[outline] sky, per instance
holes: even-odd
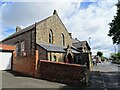
[[[45,17],[51,16],[54,10],[57,10],[58,14],[68,31],[72,33],[72,37],[75,38],[79,39],[81,41],[87,40],[92,50],[93,55],[95,55],[98,51],[102,51],[104,56],[108,56],[107,57],[116,50],[117,50],[117,46],[115,45],[113,45],[111,37],[110,37],[107,35],[109,31],[109,25],[108,25],[116,14],[117,7],[114,5],[116,4],[118,0],[63,0],[56,1],[50,0],[45,1],[41,0],[0,0],[0,40],[1,40],[7,37],[15,32],[16,25],[17,26],[21,26],[19,27],[24,28],[41,20],[47,18]]]

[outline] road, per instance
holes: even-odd
[[[91,74],[90,78],[90,82],[88,86],[90,88],[103,88],[107,90],[108,89],[118,89],[120,85],[120,75],[119,77],[120,73],[119,71],[120,69],[120,65],[114,64],[113,64],[110,62],[103,62],[105,63],[100,63],[96,66],[94,66],[92,71]]]
[[[87,89],[85,90],[92,88],[91,90],[96,90],[96,88],[102,88],[102,90],[106,90],[110,88],[112,89],[113,87],[113,90],[120,90],[118,89],[119,87],[120,80],[119,71],[119,65],[113,64],[109,62],[105,62],[107,63],[100,63],[96,66],[94,66],[92,72],[91,70],[90,78],[88,86],[83,89]],[[65,84],[60,83],[52,82],[45,80],[37,79],[29,77],[22,76],[6,71],[2,71],[2,88],[55,88],[59,90],[64,90],[66,88],[77,88],[74,86],[69,86]],[[76,87],[79,88],[81,87]]]

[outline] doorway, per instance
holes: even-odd
[[[71,62],[72,64],[72,55],[69,53],[67,57],[67,58],[70,64]]]

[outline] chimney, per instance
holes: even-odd
[[[20,26],[16,26],[16,32],[18,32],[22,29],[21,28]]]
[[[57,13],[56,9],[55,11],[54,9],[53,15],[56,15]]]
[[[69,34],[72,39],[72,33],[69,33]]]

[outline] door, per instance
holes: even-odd
[[[12,52],[0,52],[0,70],[10,70],[11,68],[11,64],[12,56]]]
[[[72,57],[70,53],[69,53],[67,57],[67,58],[70,64],[71,62],[72,64]]]

